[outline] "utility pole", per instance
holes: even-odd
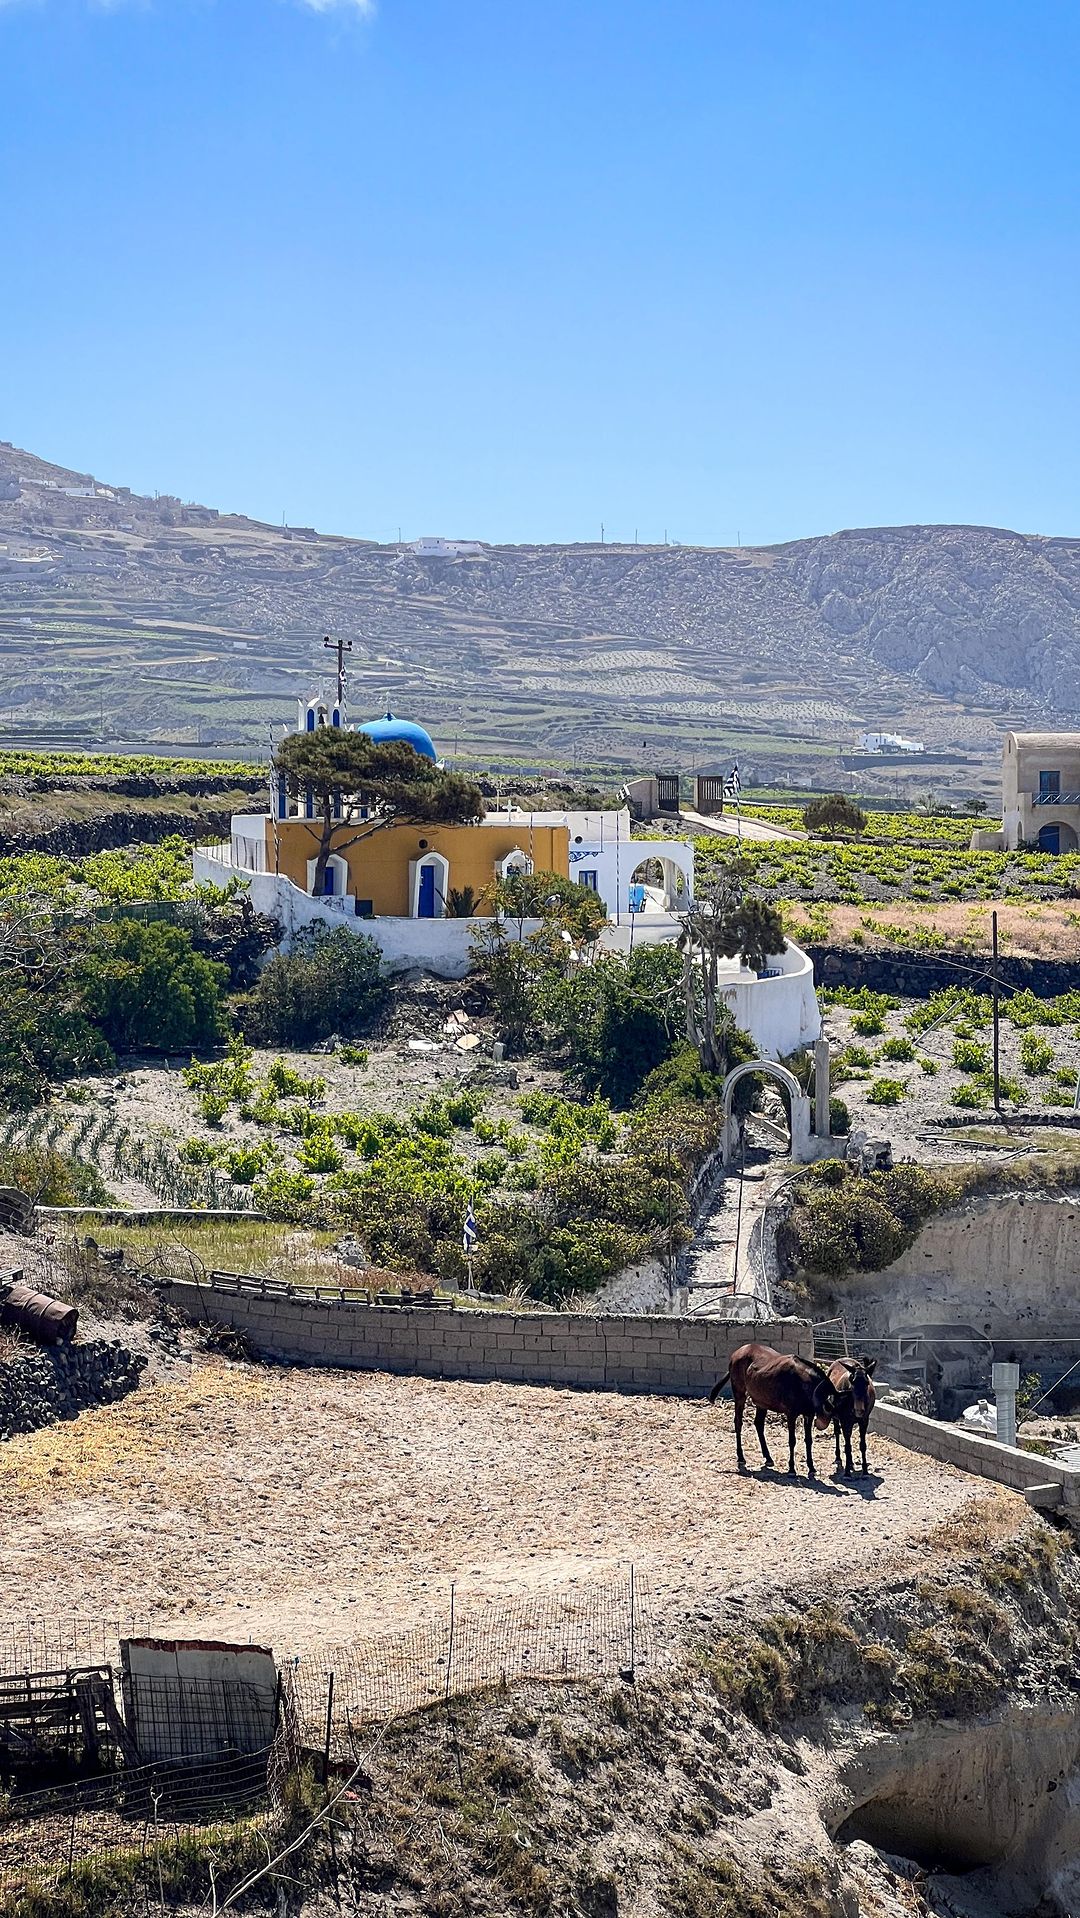
[[[323,636],[323,649],[336,650],[337,660],[337,703],[340,713],[344,716],[346,678],[345,674],[344,653],[352,651],[352,641],[343,641],[340,637],[335,641],[329,636]]]
[[[603,546],[605,542],[605,529],[604,524],[602,521],[600,530],[601,534],[601,545]]]
[[[995,1111],[1001,1113],[1000,1090],[999,1028],[998,915],[996,909],[992,914],[992,984],[993,1044],[993,1100]]]

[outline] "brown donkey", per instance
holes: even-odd
[[[745,1404],[748,1398],[756,1408],[754,1420],[765,1465],[773,1467],[765,1436],[766,1416],[771,1411],[788,1418],[789,1470],[794,1475],[796,1422],[803,1420],[808,1477],[816,1477],[812,1448],[812,1429],[815,1419],[826,1423],[834,1415],[839,1392],[824,1367],[813,1361],[779,1353],[766,1345],[746,1343],[731,1354],[728,1371],[709,1395],[712,1404],[730,1379],[734,1398],[737,1459],[740,1467],[746,1468],[741,1435]],[[850,1385],[838,1388],[840,1393],[851,1390]]]
[[[857,1422],[859,1430],[862,1474],[868,1474],[866,1438],[868,1423],[876,1402],[876,1393],[873,1380],[877,1359],[863,1358],[838,1360],[829,1365],[828,1376],[838,1394],[832,1416],[835,1440],[835,1463],[837,1472],[841,1467],[840,1437],[843,1432],[846,1451],[844,1475],[853,1476],[852,1433]],[[827,1415],[816,1419],[817,1430],[824,1431],[828,1424]]]

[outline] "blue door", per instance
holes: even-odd
[[[418,917],[427,918],[436,916],[435,897],[435,867],[431,864],[425,864],[420,868],[418,903]]]
[[[324,873],[323,890],[324,896],[332,896],[335,890],[334,879],[334,868],[328,863]]]
[[[1042,828],[1038,836],[1039,849],[1043,852],[1055,855],[1060,854],[1060,827],[1056,825],[1047,825]]]

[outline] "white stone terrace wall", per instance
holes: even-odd
[[[196,848],[192,860],[196,881],[224,886],[233,877],[244,883],[257,910],[277,919],[283,927],[283,948],[288,951],[296,932],[317,923],[330,927],[342,925],[373,940],[379,947],[389,972],[421,968],[444,978],[462,978],[469,970],[473,932],[490,921],[473,919],[384,917],[356,918],[351,900],[310,896],[281,875],[245,870],[234,864],[229,841],[220,846]],[[820,1014],[815,993],[812,961],[797,947],[789,945],[780,960],[778,977],[763,980],[747,970],[734,967],[723,991],[738,1024],[752,1036],[764,1058],[778,1059],[813,1041],[820,1034]],[[682,930],[678,917],[664,914],[623,915],[622,924],[609,924],[599,938],[604,950],[626,952],[638,945],[673,942]],[[524,922],[525,936],[537,929],[537,922]],[[507,931],[512,937],[516,928],[508,924]]]

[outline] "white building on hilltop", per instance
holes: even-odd
[[[410,550],[418,557],[427,558],[452,558],[480,555],[484,550],[483,544],[477,541],[448,539],[440,536],[423,536],[412,543]]]

